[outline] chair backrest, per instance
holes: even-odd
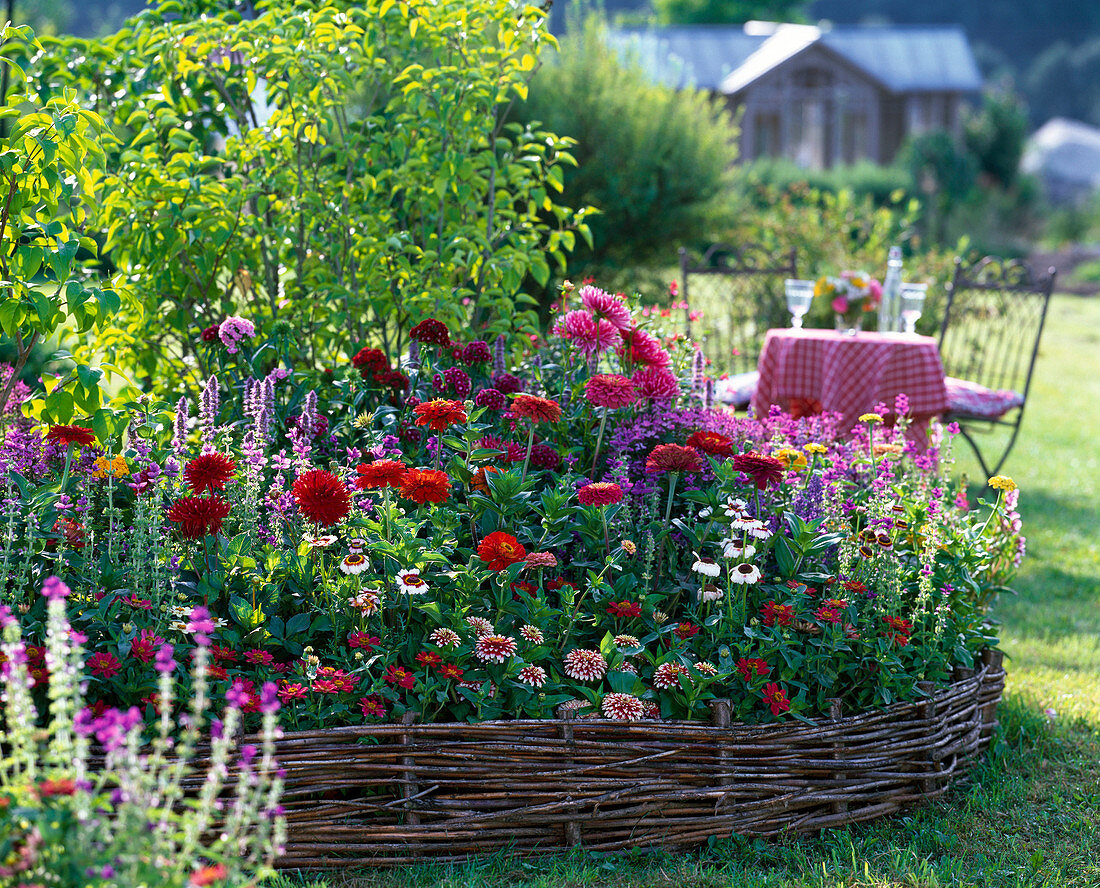
[[[687,332],[698,340],[705,356],[711,360],[710,372],[716,374],[755,371],[765,332],[770,328],[786,326],[789,320],[785,302],[784,279],[797,277],[797,257],[795,249],[772,255],[759,244],[747,243],[737,247],[718,243],[710,247],[699,262],[693,262],[686,248],[679,249],[682,290],[682,297],[689,307]],[[691,312],[702,312],[702,318],[693,324],[690,319]]]
[[[991,389],[1020,392],[1026,399],[1057,271],[1053,267],[1038,276],[1025,263],[988,256],[971,265],[957,259],[952,282],[948,286],[947,302],[940,332],[939,346],[946,374],[977,383]]]

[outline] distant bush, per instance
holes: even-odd
[[[564,170],[564,190],[559,199],[567,206],[595,206],[601,213],[589,219],[594,244],[587,250],[579,243],[569,262],[569,273],[593,274],[625,266],[674,262],[677,243],[703,236],[721,224],[736,154],[737,128],[723,108],[701,91],[671,89],[651,82],[640,66],[609,51],[602,22],[592,15],[566,39],[531,81],[528,100],[515,111],[523,123],[545,127],[577,141],[572,153],[579,165]]]
[[[806,170],[781,157],[755,160],[743,167],[743,180],[748,186],[768,185],[783,189],[793,185],[804,184],[817,191],[835,193],[848,190],[858,199],[869,197],[876,206],[887,206],[896,204],[911,192],[912,180],[907,171],[899,166],[882,166],[869,161],[861,161],[855,164],[837,166],[827,170]]]

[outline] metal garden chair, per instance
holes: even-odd
[[[708,248],[699,262],[693,262],[685,247],[679,250],[683,298],[690,310],[702,310],[701,324],[693,331],[689,320],[687,334],[695,333],[704,355],[710,362],[710,374],[725,375],[716,388],[716,398],[741,409],[749,405],[757,380],[756,367],[765,334],[769,328],[786,326],[789,318],[785,304],[784,280],[797,277],[797,255],[795,249],[774,255],[759,244],[747,243],[737,247],[718,243]]]
[[[939,347],[947,378],[948,409],[942,420],[958,423],[987,477],[997,474],[1016,441],[1025,408],[1056,273],[1053,267],[1039,277],[1024,263],[989,256],[969,266],[957,258],[952,282],[948,286],[947,301],[939,338]],[[991,439],[985,449],[993,452],[988,459],[975,436],[998,429],[1007,430],[1008,440],[1002,448]]]

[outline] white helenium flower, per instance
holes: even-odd
[[[741,563],[734,566],[730,571],[730,582],[737,584],[754,584],[760,581],[762,575],[759,569],[754,565],[747,563]]]
[[[696,555],[696,560],[692,566],[692,570],[705,576],[714,578],[720,574],[720,567],[717,563],[710,559],[699,556],[698,553],[692,553]]]

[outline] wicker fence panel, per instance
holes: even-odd
[[[728,712],[716,707],[715,725],[696,722],[627,723],[597,719],[497,722],[476,724],[376,725],[290,733],[279,741],[279,759],[287,774],[284,800],[290,834],[280,867],[327,868],[394,865],[415,860],[449,861],[508,848],[518,853],[560,851],[579,844],[592,850],[609,851],[641,846],[683,848],[732,833],[770,837],[786,830],[802,833],[876,818],[943,794],[990,742],[1005,675],[996,653],[977,671],[919,703],[899,704],[881,712],[845,717],[838,712],[811,725],[728,726]]]

